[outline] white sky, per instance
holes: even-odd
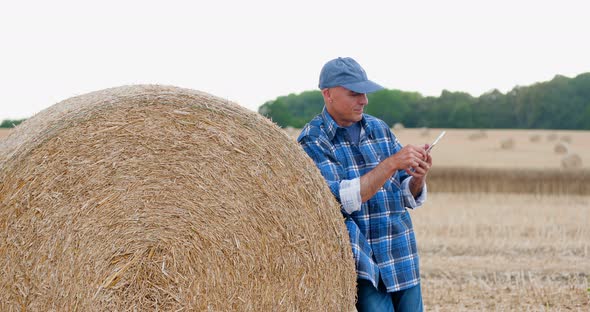
[[[146,1],[103,0],[99,1],[20,1],[0,0],[0,119],[28,117],[53,104],[72,96],[119,85],[145,83],[167,84],[204,91],[236,102],[252,110],[267,101],[280,96],[317,88],[319,71],[326,61],[339,56],[351,56],[361,63],[371,79],[388,88],[420,92],[425,95],[439,95],[443,89],[468,92],[475,96],[495,88],[505,92],[517,85],[525,85],[548,80],[558,73],[570,77],[590,70],[590,1],[447,0],[443,1],[312,1],[308,0],[290,1]]]

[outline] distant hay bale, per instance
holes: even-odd
[[[500,146],[501,148],[506,150],[511,149],[513,149],[515,145],[515,142],[513,138],[509,138],[501,141]]]
[[[487,133],[483,130],[478,130],[477,132],[471,133],[468,137],[469,140],[473,141],[482,139],[487,138]]]
[[[348,236],[339,207],[315,165],[295,142],[288,140],[277,126],[259,115],[226,100],[193,90],[159,86],[129,86],[103,90],[72,98],[52,106],[16,127],[0,145],[0,310],[5,311],[230,311],[237,310],[260,311],[338,311],[354,309],[356,275]]]
[[[538,134],[531,134],[529,138],[530,142],[540,142],[541,138],[542,137]]]
[[[403,124],[401,123],[395,123],[393,127],[393,130],[398,131],[400,131],[404,129],[405,128]]]
[[[570,144],[572,143],[572,139],[570,135],[565,135],[560,137],[560,141],[570,143]]]
[[[582,160],[580,156],[574,153],[566,155],[562,158],[561,163],[561,167],[567,169],[583,168],[582,167]]]
[[[422,127],[420,130],[420,135],[425,137],[429,136],[430,131],[429,128],[425,127]]]
[[[558,142],[554,147],[554,152],[557,154],[565,154],[568,152],[569,148],[567,143],[563,142]]]
[[[551,133],[547,135],[547,141],[553,141],[557,140],[558,137],[556,133]]]

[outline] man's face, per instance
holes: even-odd
[[[322,90],[327,109],[338,125],[345,127],[349,126],[356,122],[361,121],[364,107],[368,104],[368,100],[366,94],[355,92],[342,87],[335,87]]]

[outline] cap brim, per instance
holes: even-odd
[[[385,88],[376,83],[369,80],[365,81],[340,85],[343,87],[352,91],[359,93],[370,93],[378,91],[383,89]]]

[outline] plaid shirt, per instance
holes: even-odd
[[[372,198],[362,204],[361,209],[350,214],[342,209],[351,242],[358,278],[371,281],[377,289],[380,276],[389,292],[403,290],[419,284],[419,261],[414,233],[411,219],[406,207],[413,208],[419,207],[426,198],[426,185],[419,197],[415,199],[409,189],[410,176],[404,170],[399,170],[390,178],[385,183]],[[360,142],[358,146],[351,144],[345,129],[337,125],[324,106],[323,111],[304,127],[298,139],[303,148],[317,165],[336,199],[340,202],[340,185],[342,181],[358,178],[372,170],[383,160],[399,151],[403,147],[384,122],[365,113],[361,121],[361,131]]]

